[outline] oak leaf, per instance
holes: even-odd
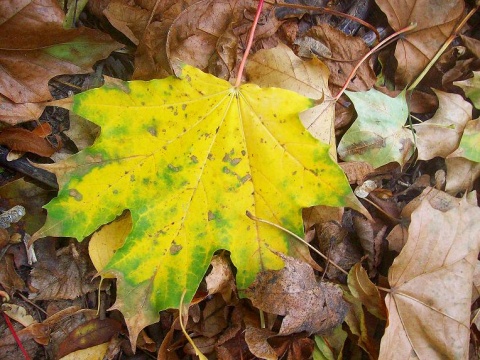
[[[380,358],[391,359],[407,359],[414,352],[419,359],[449,358],[462,359],[468,358],[470,323],[470,308],[472,293],[473,276],[480,247],[480,209],[475,205],[470,205],[464,197],[456,207],[443,212],[432,207],[428,199],[423,200],[419,207],[413,212],[407,243],[389,270],[388,279],[392,289],[385,299],[388,311],[388,325],[381,343]]]
[[[237,268],[237,287],[245,290],[260,270],[282,268],[282,260],[268,249],[289,253],[290,237],[271,226],[255,223],[244,215],[248,211],[302,235],[301,208],[318,204],[334,206],[357,205],[344,174],[328,153],[329,147],[313,138],[298,120],[298,113],[312,105],[312,100],[290,91],[271,88],[263,89],[249,83],[235,88],[227,82],[185,64],[180,76],[146,82],[138,81],[106,86],[76,95],[73,101],[73,111],[101,126],[101,134],[94,145],[60,163],[43,166],[56,173],[60,187],[59,196],[47,205],[48,215],[45,226],[33,236],[33,240],[49,235],[74,237],[81,240],[129,208],[134,225],[122,248],[117,251],[105,270],[118,278],[118,295],[115,308],[121,310],[125,316],[133,346],[141,328],[157,321],[159,310],[178,307],[183,290],[187,290],[185,301],[191,301],[216,249],[230,250],[232,261]]]

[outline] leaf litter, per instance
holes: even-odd
[[[222,359],[250,358],[333,359],[347,356],[376,358],[421,357],[449,356],[455,358],[479,355],[477,330],[470,331],[470,319],[479,309],[471,286],[478,283],[478,195],[470,189],[478,190],[478,114],[468,103],[478,108],[478,72],[475,63],[478,52],[474,18],[455,36],[467,50],[449,49],[415,90],[409,89],[401,103],[405,110],[396,112],[391,100],[415,79],[458,23],[464,8],[472,9],[472,3],[444,3],[432,10],[425,1],[401,4],[378,0],[372,14],[384,14],[395,31],[415,20],[417,28],[362,66],[350,83],[344,84],[351,70],[373,41],[367,30],[348,37],[336,28],[347,22],[330,15],[328,10],[347,11],[340,2],[323,9],[308,6],[299,12],[285,6],[282,18],[267,4],[262,12],[247,70],[247,80],[263,87],[283,87],[314,99],[308,114],[299,115],[305,127],[331,147],[322,148],[335,158],[334,144],[340,142],[339,154],[346,162],[340,163],[354,188],[374,179],[377,188],[361,200],[370,213],[370,221],[341,207],[316,206],[304,210],[305,238],[314,249],[323,251],[325,260],[276,229],[238,214],[244,223],[261,230],[265,244],[289,244],[283,251],[297,259],[280,254],[285,262],[251,267],[253,285],[242,284],[237,260],[245,257],[245,269],[256,263],[240,252],[248,238],[241,237],[233,247],[213,246],[198,272],[194,270],[186,331],[205,355]],[[88,191],[78,186],[88,167],[107,169],[107,163],[98,162],[104,154],[90,152],[113,135],[122,140],[119,117],[115,127],[99,129],[71,116],[70,129],[44,113],[43,119],[66,149],[54,148],[55,170],[61,185],[71,173],[80,181],[65,188],[64,197],[74,204],[62,212],[74,218],[80,239],[110,220],[89,242],[89,257],[85,246],[54,236],[33,244],[39,262],[33,263],[23,244],[43,223],[40,207],[56,193],[24,180],[11,182],[3,172],[2,211],[19,204],[25,206],[27,215],[3,231],[1,253],[8,265],[0,278],[1,295],[10,301],[3,310],[10,315],[27,353],[37,356],[43,351],[48,358],[74,358],[100,356],[128,358],[133,356],[131,345],[123,335],[134,322],[138,332],[137,349],[166,360],[192,356],[196,353],[180,330],[176,310],[155,311],[144,321],[149,302],[171,290],[167,282],[142,302],[146,282],[131,292],[141,298],[120,313],[106,310],[116,301],[125,301],[121,281],[114,284],[111,264],[129,253],[122,245],[131,225],[138,229],[139,216],[125,211],[129,199],[107,211],[95,202],[74,214],[80,198],[98,190],[103,181],[87,182]],[[106,33],[125,44],[123,51],[101,63],[99,72],[148,80],[184,71],[178,57],[216,76],[235,80],[257,3],[213,0],[196,2],[90,1],[88,12],[76,17],[77,29],[60,30],[65,15],[56,4],[50,8],[59,34]],[[0,112],[3,122],[14,125],[39,116],[46,103],[41,99],[11,101],[13,88],[1,91]],[[36,35],[46,24],[35,14],[48,0],[24,8],[5,7],[6,20],[18,13],[30,17],[23,30],[2,22],[6,34],[31,31],[34,22],[37,30],[17,43],[39,45]],[[254,214],[302,235],[300,205],[296,199],[275,219],[259,211]],[[388,150],[374,146],[363,157],[355,158],[341,146],[348,140],[358,147],[375,133]],[[4,325],[0,345],[0,357],[18,359],[24,355]],[[152,258],[158,249],[136,243],[144,254],[135,264],[133,274],[152,274]],[[134,159],[145,144],[119,141],[113,148]],[[163,256],[177,256],[195,243],[190,235],[187,242],[171,241]],[[278,181],[281,170],[273,155],[259,173]],[[92,157],[87,168],[76,164],[77,155],[62,164],[60,157],[79,150]],[[46,75],[25,90],[42,90],[44,99],[50,99],[45,86],[54,74]],[[354,129],[367,117],[367,138],[349,139]],[[115,97],[131,85],[106,80],[107,86]],[[301,204],[317,204],[318,193],[306,190]],[[162,196],[146,193],[143,204],[164,204]],[[220,157],[235,168],[236,157],[227,147]],[[205,213],[207,227],[228,212]],[[340,314],[335,323],[320,324],[325,312]],[[171,262],[173,271],[180,274],[188,267],[188,261]],[[105,170],[105,183],[120,191],[111,171]],[[330,99],[344,85],[351,91],[334,103]],[[102,30],[81,30],[86,19],[100,25]],[[59,60],[39,57],[47,68],[54,69]],[[91,222],[94,212],[104,212],[108,220]],[[236,228],[216,233],[216,239],[238,233]],[[136,59],[129,72],[120,58]],[[296,183],[285,183],[287,192],[299,191]],[[26,152],[36,147],[25,133]],[[17,133],[31,132],[35,125],[25,124]],[[103,278],[102,284],[90,282],[97,271]],[[115,48],[98,45],[104,57]],[[448,242],[462,243],[444,255]],[[73,73],[89,72],[91,62]],[[181,168],[167,159],[166,169]],[[272,254],[269,247],[262,247],[262,257]],[[384,24],[371,17],[379,31]],[[198,13],[210,9],[199,23]],[[293,227],[287,213],[297,216]],[[95,316],[97,304],[104,323]],[[337,262],[349,277],[330,263]],[[307,278],[310,285],[297,291]],[[40,316],[33,304],[47,313]],[[381,116],[373,109],[386,108]],[[7,140],[11,150],[18,145]],[[392,92],[379,84],[398,89]],[[453,288],[458,300],[452,303]],[[421,322],[425,332],[417,332]],[[392,250],[387,249],[386,233]],[[435,41],[424,42],[425,35]],[[440,104],[437,110],[434,91]],[[317,50],[320,43],[327,51]],[[20,79],[23,72],[12,74]]]

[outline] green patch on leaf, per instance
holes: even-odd
[[[480,163],[480,120],[476,119],[468,122],[464,130],[463,136],[462,136],[459,147],[455,153],[455,155],[460,156],[472,161]]]
[[[474,106],[478,109],[480,109],[480,71],[474,72],[473,71],[474,77],[466,80],[454,82],[454,85],[461,87],[464,91],[466,96],[471,100]]]
[[[228,250],[237,269],[237,287],[244,290],[261,270],[282,268],[283,263],[271,250],[289,253],[289,239],[279,230],[271,226],[254,222],[245,215],[248,211],[263,219],[285,226],[302,236],[301,208],[315,205],[344,206],[351,202],[351,189],[341,169],[328,155],[329,147],[313,138],[299,121],[298,113],[312,106],[311,100],[290,91],[246,84],[236,88],[224,81],[185,64],[180,78],[171,77],[147,82],[133,81],[118,88],[99,88],[75,95],[73,108],[76,113],[101,126],[101,134],[94,145],[60,163],[48,167],[57,174],[60,187],[59,195],[46,206],[48,217],[45,226],[33,237],[56,236],[71,236],[81,240],[102,225],[111,221],[127,209],[131,212],[133,227],[124,244],[116,253],[104,270],[116,275],[118,288],[116,307],[124,314],[133,342],[142,328],[157,321],[159,310],[178,307],[182,293],[186,290],[185,303],[191,300],[209,265],[213,253],[220,248]],[[83,197],[69,195],[72,189]]]

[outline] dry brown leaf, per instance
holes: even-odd
[[[358,245],[349,235],[348,231],[341,226],[341,224],[335,221],[329,221],[315,226],[319,245],[319,250],[329,258],[329,260],[336,264],[346,271],[348,271],[355,263],[359,262],[362,256],[362,252]],[[328,279],[338,279],[343,282],[347,278],[345,274],[331,264],[325,264],[325,273]]]
[[[228,80],[236,76],[235,68],[239,63],[246,45],[246,38],[250,29],[258,3],[253,0],[203,0],[193,4],[177,17],[171,26],[168,34],[167,47],[167,56],[174,70],[178,59],[202,70],[207,70],[214,75]],[[263,47],[262,42],[274,35],[281,23],[272,15],[273,5],[265,4],[262,11],[262,23],[256,28],[254,48]]]
[[[16,291],[24,291],[26,288],[25,283],[15,270],[13,255],[9,254],[6,254],[0,263],[0,283],[5,290],[12,296]]]
[[[37,135],[33,132],[22,128],[15,128],[6,128],[0,132],[0,144],[5,146],[14,151],[27,152],[33,153],[45,157],[50,157],[56,150],[45,138]]]
[[[272,360],[277,360],[278,358],[277,354],[270,344],[266,340],[276,334],[268,329],[261,329],[251,326],[247,326],[245,333],[245,341],[251,353],[257,357],[261,359]]]
[[[104,15],[115,28],[121,32],[136,45],[138,45],[143,36],[146,26],[156,1],[144,1],[140,0],[131,2],[125,2],[125,0],[111,0],[103,11]]]
[[[211,295],[218,293],[221,295],[225,302],[229,302],[232,296],[232,293],[235,289],[235,282],[233,274],[231,269],[230,264],[227,259],[223,256],[219,255],[214,255],[211,261],[212,271],[206,276],[205,281],[206,281],[208,294]]]
[[[168,57],[166,48],[168,32],[175,19],[189,6],[200,0],[176,0],[154,1],[149,1],[142,2],[144,8],[150,11],[150,17],[155,5],[155,12],[150,23],[145,23],[146,28],[141,38],[137,35],[140,40],[135,57],[135,66],[133,79],[149,80],[155,78],[162,78],[172,73]]]
[[[343,208],[319,205],[307,208],[302,209],[302,215],[304,222],[304,227],[307,231],[315,225],[320,224],[331,221],[335,221],[341,224],[344,211]]]
[[[12,319],[18,322],[24,326],[25,327],[38,322],[29,314],[27,314],[27,310],[24,307],[14,304],[5,303],[1,305],[1,310],[5,313]]]
[[[122,324],[116,320],[108,318],[103,320],[97,318],[88,321],[84,323],[71,332],[60,344],[56,358],[60,358],[78,350],[88,348],[107,342],[122,330]]]
[[[413,126],[417,135],[416,142],[419,160],[429,160],[435,157],[446,157],[452,153],[458,146],[464,129],[468,121],[472,119],[472,105],[461,96],[456,94],[443,92],[438,90],[434,90],[439,100],[439,108],[432,118],[422,123]]]
[[[345,173],[347,177],[350,184],[355,184],[359,185],[363,183],[368,175],[374,172],[376,170],[369,163],[363,162],[341,162],[339,164],[342,169]]]
[[[473,276],[480,247],[480,207],[469,204],[466,199],[462,199],[457,207],[444,212],[434,209],[426,198],[413,213],[407,243],[389,270],[389,282],[391,286],[391,293],[386,296],[386,304],[389,312],[388,325],[381,343],[380,358],[389,359],[408,359],[413,353],[421,359],[435,359],[440,358],[463,359],[468,357],[470,325],[470,303],[472,295]]]
[[[356,298],[348,292],[344,292],[344,298],[350,304],[350,308],[346,316],[345,321],[351,331],[357,338],[357,345],[361,348],[368,354],[370,359],[378,359],[379,344],[373,335],[375,330],[375,322],[371,321],[367,321],[364,309],[365,308],[360,300]]]
[[[450,194],[455,195],[458,193],[472,188],[474,181],[480,177],[480,163],[475,162],[469,160],[462,157],[450,157],[446,159],[447,174],[445,191]]]
[[[357,37],[347,36],[341,31],[334,28],[329,25],[324,23],[314,27],[309,30],[308,35],[321,41],[330,49],[333,59],[321,59],[327,65],[330,70],[330,87],[334,96],[344,84],[353,69],[362,55],[366,54],[369,50],[367,46],[361,38]],[[364,62],[357,71],[355,76],[346,89],[353,91],[366,91],[373,87],[376,81],[376,77],[369,62]]]
[[[329,70],[323,63],[316,58],[309,61],[305,61],[295,55],[289,47],[281,43],[277,47],[270,49],[259,51],[249,58],[246,67],[246,71],[249,81],[263,87],[278,87],[294,91],[312,99],[323,100],[322,103],[302,113],[300,117],[303,124],[314,137],[328,144],[335,145],[334,124],[334,103],[326,101],[331,95],[328,85]],[[335,151],[332,155],[336,156]]]
[[[408,225],[410,222],[410,218],[412,214],[420,205],[424,199],[428,200],[431,206],[435,209],[445,212],[459,205],[460,199],[454,197],[438,189],[428,186],[424,188],[421,194],[409,202],[402,210],[400,215],[401,223],[395,226],[389,234],[388,233],[387,239],[389,243],[389,249],[399,253],[402,249],[407,241],[408,237]],[[467,198],[470,203],[474,204],[476,200],[472,193],[467,194]]]
[[[204,336],[208,338],[212,338],[220,334],[228,326],[227,317],[227,312],[225,311],[226,303],[219,294],[212,296],[212,298],[206,302],[205,306],[201,312],[200,317],[195,325],[187,328],[189,329],[187,330],[195,332],[196,335]]]
[[[401,37],[397,43],[395,51],[395,55],[398,65],[395,76],[395,83],[397,87],[402,87],[412,82],[418,74],[422,71],[451,33],[458,20],[462,14],[465,6],[463,0],[440,0],[436,1],[424,0],[376,0],[377,4],[387,17],[391,27],[396,31],[408,26],[413,23],[417,24],[416,29]]]
[[[427,200],[433,208],[444,212],[459,206],[460,199],[454,197],[438,189],[427,186],[422,192],[421,194],[409,202],[402,210],[400,217],[402,219],[400,224],[396,225],[388,235],[387,239],[389,243],[389,249],[399,253],[402,249],[407,241],[408,237],[408,226],[412,214],[420,205],[422,201]],[[476,200],[472,193],[467,194],[467,199],[470,203],[474,204]]]
[[[86,247],[82,244],[76,245],[72,243],[68,247],[58,250],[56,254],[51,250],[43,252],[41,256],[31,272],[31,280],[30,285],[31,291],[38,289],[36,293],[32,292],[30,297],[38,300],[47,300],[74,299],[98,288],[98,280],[91,280],[95,272],[93,266],[88,258],[88,253]]]
[[[377,275],[377,267],[379,266],[382,259],[383,251],[383,239],[387,229],[387,225],[373,223],[362,217],[358,216],[354,216],[353,219],[354,228],[364,252],[367,256],[368,273],[369,277],[373,277]]]
[[[97,61],[108,56],[112,50],[118,49],[121,45],[102,32],[87,28],[63,29],[63,21],[65,16],[57,1],[53,0],[40,0],[36,1],[11,1],[0,3],[0,45],[0,93],[15,103],[42,102],[52,98],[48,88],[48,80],[60,74],[77,74],[92,71],[91,66]]]
[[[264,271],[258,274],[255,281],[245,292],[255,307],[267,312],[285,316],[278,335],[287,335],[304,331],[311,333],[322,333],[327,332],[342,322],[346,314],[348,307],[342,297],[342,291],[332,283],[322,282],[318,283],[316,279],[312,268],[307,264],[282,254],[277,254],[283,259],[285,266],[282,270],[274,271]]]
[[[460,36],[465,46],[475,57],[480,58],[480,40],[478,40],[474,38],[462,35]]]
[[[281,336],[272,337],[270,341],[280,359],[288,360],[311,359],[313,351],[315,346],[313,340],[307,337],[303,334],[296,334],[298,335]]]
[[[71,111],[69,115],[70,119],[70,126],[68,130],[63,132],[76,144],[78,150],[82,150],[87,147],[92,145],[94,141],[100,133],[100,127],[92,122],[88,121],[72,112]]]
[[[365,270],[360,263],[356,263],[351,269],[348,276],[348,286],[353,296],[360,300],[369,312],[380,319],[386,319],[387,315],[385,304],[377,288],[370,280]]]
[[[0,94],[0,121],[7,124],[11,125],[15,125],[24,122],[38,119],[42,113],[45,107],[45,103],[30,103],[16,104],[7,98]]]

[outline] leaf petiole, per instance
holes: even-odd
[[[259,3],[257,7],[257,11],[253,22],[250,31],[246,48],[238,70],[237,77],[234,87],[239,87],[241,83],[243,73],[247,58],[251,49],[253,42],[254,35],[263,6],[264,0],[259,0]]]

